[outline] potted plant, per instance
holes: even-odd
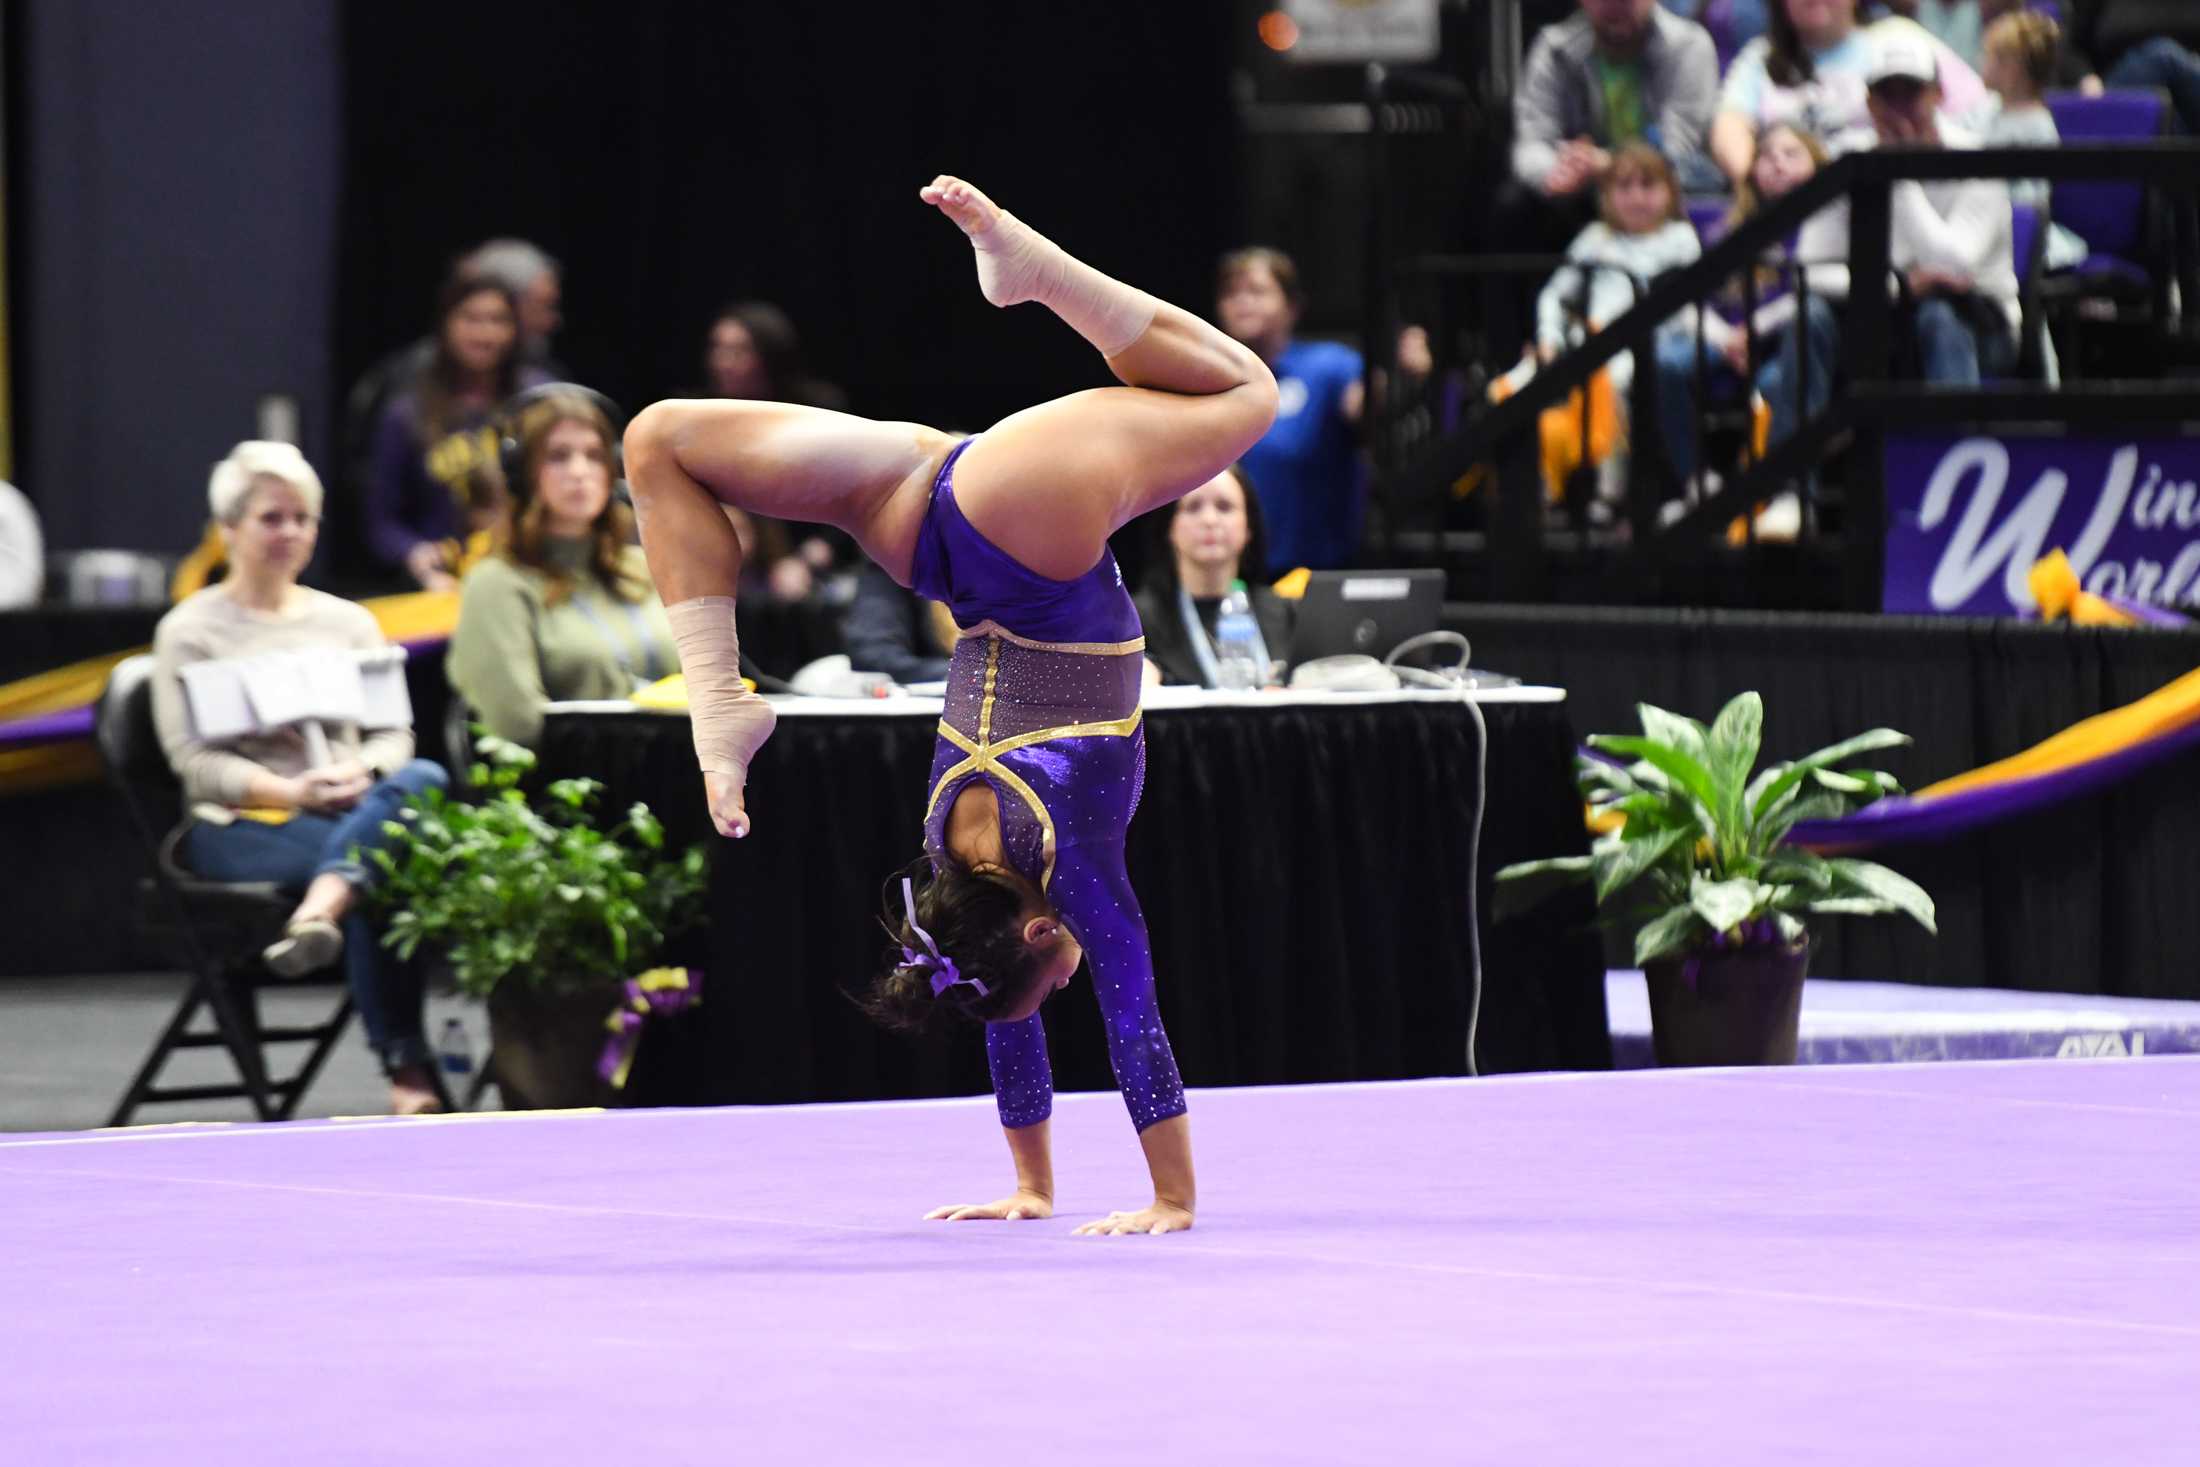
[[[701,915],[707,863],[702,845],[668,854],[661,823],[639,802],[610,830],[597,829],[588,816],[602,785],[586,778],[552,781],[533,804],[520,785],[536,761],[531,751],[507,741],[481,735],[470,777],[478,802],[455,801],[436,788],[413,798],[386,827],[393,841],[370,855],[382,872],[375,899],[390,912],[383,942],[408,959],[424,945],[446,957],[460,991],[487,1004],[496,1079],[514,1109],[601,1104],[625,1067],[606,1057],[607,1031],[631,1048],[634,1009],[678,1007],[693,996],[684,974],[646,973],[670,941],[696,925]]]
[[[1869,861],[1825,857],[1784,843],[1790,828],[1804,820],[1836,818],[1900,788],[1885,772],[1835,767],[1863,753],[1910,743],[1908,736],[1882,727],[1796,760],[1756,770],[1763,715],[1760,695],[1749,691],[1730,701],[1707,730],[1699,721],[1641,704],[1642,736],[1594,735],[1577,765],[1580,788],[1601,833],[1589,855],[1517,864],[1498,872],[1500,913],[1532,904],[1554,884],[1588,879],[1600,909],[1633,935],[1633,954],[1648,978],[1656,1058],[1667,1066],[1794,1062],[1811,915],[1905,914],[1934,931],[1934,907],[1929,895],[1906,877]]]

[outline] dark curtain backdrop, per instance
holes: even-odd
[[[898,6],[689,3],[354,3],[343,14],[345,158],[338,359],[345,382],[383,351],[427,331],[437,279],[453,254],[491,234],[531,237],[566,262],[566,330],[557,351],[577,374],[632,408],[698,383],[703,329],[716,306],[743,296],[775,300],[792,314],[815,370],[848,388],[856,412],[974,430],[1033,401],[1109,380],[1098,357],[1039,306],[994,312],[979,297],[966,243],[914,195],[936,172],[959,172],[1077,254],[1172,301],[1207,310],[1214,258],[1232,239],[1232,138],[1223,7],[1164,0],[1065,5],[976,0]]]
[[[49,549],[113,546],[181,554],[197,541],[206,519],[206,473],[236,441],[256,435],[259,398],[280,393],[298,401],[305,451],[325,466],[338,150],[336,0],[195,0],[189,4],[112,0],[12,0],[7,22],[10,141],[10,306],[20,484],[41,512]]]

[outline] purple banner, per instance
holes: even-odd
[[[2200,438],[2095,438],[1890,435],[1886,442],[1887,525],[1883,608],[1889,612],[1997,616],[2035,613],[2027,578],[2034,564],[2051,550],[2064,549],[2085,590],[2135,603],[2200,612]]]

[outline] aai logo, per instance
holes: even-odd
[[[2135,1030],[2129,1035],[2128,1047],[2124,1036],[2113,1032],[2070,1034],[2064,1037],[2057,1052],[2057,1059],[2110,1057],[2121,1058],[2144,1056],[2145,1035]]]

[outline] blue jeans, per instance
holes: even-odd
[[[1840,310],[1820,295],[1809,299],[1806,319],[1785,329],[1778,358],[1767,369],[1759,384],[1772,411],[1770,444],[1777,445],[1793,434],[1801,423],[1816,415],[1830,398],[1833,380],[1841,360],[1842,318]],[[1985,374],[2002,375],[2015,361],[2015,342],[2009,330],[1980,330],[1971,311],[1944,297],[1935,296],[1919,302],[1906,312],[1920,360],[1923,380],[1931,385],[1978,386]],[[1808,400],[1798,405],[1796,389],[1808,361]],[[1906,313],[1897,306],[1898,324]]]
[[[375,869],[350,857],[353,846],[363,853],[389,843],[381,827],[411,795],[447,785],[447,774],[437,763],[416,759],[373,786],[350,811],[334,816],[301,811],[280,825],[241,818],[225,826],[194,820],[181,843],[180,856],[187,869],[210,880],[272,882],[289,891],[301,891],[317,875],[338,873],[364,891],[372,885]],[[345,975],[369,1042],[387,1071],[430,1061],[424,1033],[424,982],[418,969],[381,947],[371,918],[356,906],[342,921]]]
[[[2118,59],[2102,78],[2110,88],[2158,88],[2168,93],[2182,131],[2188,134],[2200,133],[2200,57],[2174,40],[2159,35],[2137,45]]]
[[[1656,396],[1659,428],[1675,473],[1683,487],[1699,468],[1696,428],[1700,411],[1696,396],[1699,343],[1694,331],[1661,332],[1656,343]],[[1723,354],[1705,340],[1700,347],[1705,386],[1715,389],[1737,385],[1741,379]],[[1757,374],[1760,386],[1772,375],[1775,364],[1768,364]]]

